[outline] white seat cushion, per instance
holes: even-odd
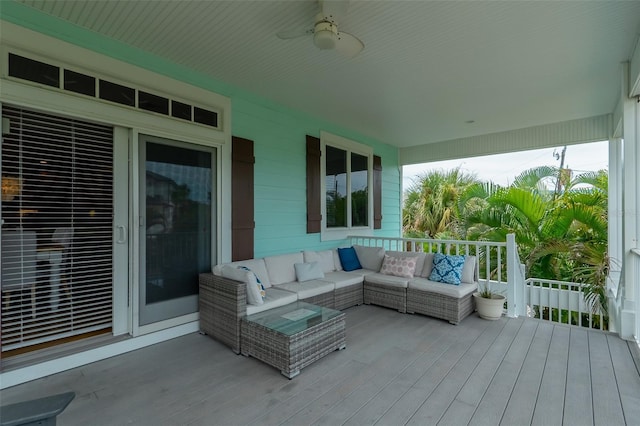
[[[335,271],[326,273],[323,281],[333,282],[335,285],[335,289],[338,289],[361,283],[363,282],[363,275],[348,272],[340,271]]]
[[[276,288],[296,293],[299,299],[305,299],[322,294],[334,292],[335,284],[331,282],[316,280],[311,280],[300,283],[296,281],[277,285]]]
[[[247,305],[247,315],[249,315],[289,304],[297,301],[298,297],[296,293],[290,292],[272,287],[266,290],[266,298],[262,305]]]
[[[295,263],[304,263],[303,252],[298,252],[294,253],[265,257],[264,260],[270,279],[271,285],[276,285],[296,281]]]
[[[359,270],[347,271],[339,271],[348,274],[356,275],[360,277],[363,277],[368,275],[377,273],[377,272],[372,270],[366,269],[357,269]]]
[[[409,278],[400,277],[382,274],[380,273],[375,273],[365,276],[365,283],[369,283],[383,285],[391,287],[407,288],[408,286]]]
[[[409,288],[424,291],[428,291],[452,297],[460,298],[469,294],[477,290],[477,283],[462,283],[458,285],[455,285],[431,281],[425,278],[414,278],[409,281]]]

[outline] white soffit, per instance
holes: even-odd
[[[24,4],[47,13],[290,107],[400,147],[405,147],[611,114],[620,95],[620,62],[630,61],[640,26],[640,1],[375,1],[353,0],[340,28],[360,37],[366,49],[354,59],[344,59],[334,52],[315,49],[310,38],[280,40],[274,35],[279,31],[311,24],[318,4],[314,0],[241,1],[111,1],[99,0],[47,1],[22,0]]]

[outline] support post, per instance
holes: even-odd
[[[524,276],[520,268],[520,263],[515,238],[515,234],[507,234],[506,239],[507,244],[506,248],[507,262],[507,316],[514,318],[526,314],[526,308],[524,298],[524,287],[525,283]]]

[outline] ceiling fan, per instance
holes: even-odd
[[[320,12],[316,15],[314,23],[312,28],[301,28],[290,30],[281,31],[276,34],[279,39],[290,39],[312,35],[314,45],[318,48],[324,50],[334,50],[346,57],[352,58],[359,54],[364,48],[363,42],[353,35],[338,30],[338,23],[342,21],[346,14],[348,6],[348,0],[319,0]]]

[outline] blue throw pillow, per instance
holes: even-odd
[[[338,248],[338,253],[342,267],[343,267],[344,271],[351,271],[359,269],[363,269],[360,263],[354,248],[350,247],[351,248]]]
[[[462,271],[465,261],[465,256],[461,255],[445,255],[441,253],[434,253],[433,268],[428,280],[450,284],[459,285],[461,282]]]

